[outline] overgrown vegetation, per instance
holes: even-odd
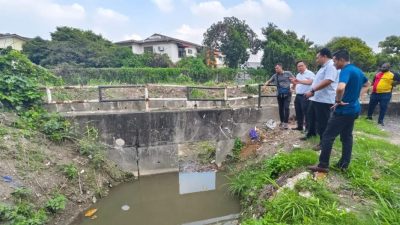
[[[242,224],[249,225],[280,224],[336,224],[341,225],[354,224],[361,225],[400,224],[400,167],[398,163],[400,147],[389,143],[383,139],[387,134],[379,129],[376,124],[359,118],[356,123],[355,128],[359,133],[355,134],[352,161],[348,170],[343,172],[333,168],[326,179],[320,181],[316,181],[310,177],[299,181],[295,186],[294,190],[284,189],[268,198],[262,197],[268,185],[278,189],[277,178],[289,171],[304,171],[304,165],[317,163],[317,156],[315,152],[304,150],[295,150],[289,153],[280,153],[259,163],[250,165],[236,174],[230,184],[230,190],[241,197],[244,215],[242,219]],[[334,145],[334,150],[331,159],[332,165],[340,158],[341,143],[337,140]],[[252,212],[261,206],[263,210],[259,217],[254,218]],[[340,181],[339,186],[332,186],[332,180]],[[347,197],[343,196],[347,191],[353,195]],[[311,193],[308,198],[304,193]]]
[[[244,146],[244,144],[241,140],[240,138],[235,138],[234,143],[233,150],[232,148],[233,157],[235,160],[239,159],[239,156]]]
[[[248,166],[247,168],[241,171],[231,180],[230,187],[230,191],[235,194],[242,196],[255,196],[257,193],[264,185],[273,183],[273,180],[277,178],[281,174],[295,168],[302,167],[316,163],[317,159],[317,156],[315,152],[310,150],[300,150],[290,153],[279,153],[273,157],[265,160],[257,164]]]
[[[66,208],[67,199],[62,193],[66,191],[61,188],[53,188],[44,189],[34,176],[42,176],[45,168],[53,171],[47,174],[51,177],[63,173],[68,180],[63,182],[79,182],[75,179],[79,177],[80,198],[87,198],[83,194],[81,182],[85,182],[86,188],[99,196],[104,196],[107,192],[103,182],[97,178],[99,173],[116,181],[123,181],[131,178],[133,174],[121,172],[114,164],[106,161],[105,154],[106,147],[99,142],[98,131],[88,125],[82,136],[70,122],[56,113],[49,113],[41,106],[44,91],[40,89],[42,85],[60,85],[60,80],[45,69],[30,62],[25,56],[18,52],[10,49],[0,51],[0,98],[2,114],[0,129],[0,148],[2,157],[12,162],[18,175],[17,180],[27,179],[24,183],[34,187],[36,182],[41,191],[35,190],[35,196],[29,188],[17,187],[12,194],[13,202],[0,203],[0,223],[18,225],[43,225],[55,214]],[[80,175],[77,164],[71,163],[64,164],[54,171],[52,167],[57,164],[58,159],[49,159],[49,141],[54,143],[50,145],[68,144],[71,150],[74,145],[77,151],[89,159],[87,171],[94,174],[93,180],[87,174],[83,179]],[[66,185],[57,183],[59,181],[54,181],[54,185]],[[75,189],[71,186],[67,185],[67,188]],[[51,198],[49,192],[54,194]],[[44,203],[43,198],[48,198]],[[7,124],[2,123],[7,120]]]
[[[56,194],[51,198],[47,201],[43,207],[38,206],[33,204],[31,196],[32,192],[31,190],[24,188],[16,188],[12,194],[14,201],[14,205],[7,205],[0,202],[0,222],[5,224],[16,225],[42,225],[47,223],[50,214],[53,214],[62,210],[65,209],[66,202],[67,200],[65,196],[60,194]]]
[[[5,107],[20,111],[26,108],[28,108],[40,103],[42,99],[43,91],[39,91],[40,85],[52,83],[53,84],[61,81],[43,68],[35,65],[25,56],[17,51],[9,49],[5,49],[0,52],[0,101]]]

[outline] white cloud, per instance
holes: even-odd
[[[208,1],[206,2],[201,2],[197,4],[192,5],[191,10],[193,14],[201,16],[218,16],[218,17],[222,15],[222,16],[226,14],[228,12],[227,11],[220,1]]]
[[[15,0],[11,1],[7,0],[0,0],[0,6],[1,4],[0,12],[8,13],[12,12],[13,14],[18,13],[26,13],[26,15],[33,15],[42,19],[50,21],[57,21],[64,20],[75,21],[84,19],[86,15],[84,7],[81,5],[76,3],[72,4],[59,4],[54,2],[50,0],[38,0],[34,1],[24,0]]]
[[[290,18],[292,14],[292,11],[289,5],[283,0],[246,0],[240,3],[230,7],[225,7],[221,2],[216,0],[201,2],[196,4],[196,3],[191,6],[191,12],[195,15],[200,16],[214,20],[217,18],[219,19],[223,17],[231,16],[235,16],[246,20],[253,21],[266,19],[271,20],[286,20]]]
[[[173,0],[152,0],[153,4],[154,2],[158,8],[163,12],[169,12],[173,11],[174,7]]]
[[[115,22],[125,22],[129,20],[128,16],[121,14],[110,9],[101,8],[97,8],[96,12],[96,16],[97,16],[108,21]]]
[[[203,34],[206,30],[206,28],[194,28],[186,24],[183,24],[182,26],[175,30],[175,34],[174,36],[180,39],[187,41],[193,42],[199,44],[201,44],[203,38]]]
[[[122,39],[123,40],[141,40],[144,39],[140,36],[142,35],[136,34],[130,34],[128,35],[124,35]]]

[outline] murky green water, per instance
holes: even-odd
[[[120,185],[111,190],[110,195],[93,205],[98,211],[94,220],[80,216],[74,224],[79,225],[183,225],[194,225],[207,224],[211,221],[217,221],[236,214],[240,212],[239,201],[228,193],[227,188],[227,179],[222,173],[208,172],[201,173],[174,173],[142,177],[137,181],[130,183]],[[121,207],[125,205],[129,206],[129,211],[124,211]]]

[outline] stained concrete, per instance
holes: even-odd
[[[124,169],[130,171],[136,171],[140,170],[141,174],[157,173],[178,170],[178,150],[180,145],[191,142],[212,141],[217,141],[216,163],[220,165],[227,155],[231,153],[235,136],[243,138],[247,136],[250,129],[256,126],[261,126],[269,119],[277,120],[277,111],[276,107],[265,107],[260,109],[256,108],[237,108],[182,110],[159,111],[149,112],[106,112],[98,113],[90,112],[86,113],[68,114],[67,116],[83,130],[87,124],[96,127],[99,131],[101,141],[115,147],[110,149],[108,153],[109,157]],[[125,142],[125,146],[117,146],[114,141],[122,138]],[[137,159],[139,162],[139,167],[137,167]]]
[[[92,111],[70,112],[63,114],[74,122],[83,130],[88,124],[97,128],[102,141],[112,146],[116,146],[108,151],[109,157],[127,171],[139,172],[143,174],[151,174],[164,172],[177,171],[179,167],[178,152],[180,146],[186,143],[206,141],[217,141],[216,163],[220,164],[231,151],[235,137],[243,138],[247,136],[250,129],[261,125],[270,119],[278,120],[277,107],[271,104],[264,104],[263,108],[254,107],[257,99],[248,99],[247,103],[243,100],[234,102],[243,107],[235,108],[227,106],[220,108],[206,109],[194,108],[190,109],[154,111],[149,112],[132,110],[112,111]],[[400,116],[400,102],[392,102],[386,115],[396,117]],[[119,138],[125,140],[125,146],[120,147],[115,145],[115,140]],[[368,104],[363,104],[362,109],[365,114]],[[380,111],[377,107],[375,115]],[[208,107],[207,102],[201,102]],[[271,97],[268,101],[274,101]],[[294,114],[293,108],[290,114]]]

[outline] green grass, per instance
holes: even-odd
[[[273,183],[274,179],[278,177],[281,174],[295,168],[302,167],[313,164],[317,163],[317,155],[315,151],[307,150],[297,150],[291,153],[279,153],[273,157],[255,165],[252,165],[241,171],[231,178],[230,185],[230,191],[235,194],[245,196],[249,194],[253,195],[261,188],[267,184]]]
[[[362,132],[369,134],[378,136],[385,137],[389,136],[389,134],[378,127],[377,127],[375,122],[370,120],[367,120],[363,118],[359,119],[358,119],[355,121],[355,125],[354,130]]]
[[[340,172],[336,170],[332,170],[329,175],[343,179],[339,188],[333,189],[327,184],[328,180],[317,182],[309,178],[299,181],[295,186],[295,190],[285,190],[268,199],[259,198],[260,190],[268,184],[276,184],[275,179],[285,172],[296,168],[315,163],[317,159],[315,152],[301,150],[290,153],[280,153],[271,158],[257,164],[249,166],[237,174],[231,181],[230,190],[241,197],[243,208],[242,224],[249,225],[280,224],[336,224],[385,225],[400,224],[400,146],[394,145],[380,138],[373,138],[369,135],[384,136],[389,135],[382,131],[372,121],[357,120],[356,129],[362,133],[354,136],[352,160],[349,169],[345,172]],[[357,197],[362,199],[362,202],[349,197],[350,202],[341,199],[337,194],[344,189],[354,192]],[[339,159],[341,152],[341,143],[338,138],[335,142],[331,161],[332,165]],[[262,204],[266,210],[260,218],[252,218],[252,210]],[[308,191],[313,196],[309,198],[302,197],[297,192]],[[357,206],[354,210],[347,212],[344,205]],[[316,139],[309,142],[315,143]]]
[[[338,201],[334,201],[327,199],[314,197],[306,198],[301,196],[295,191],[286,189],[278,194],[271,200],[265,203],[266,212],[262,218],[258,219],[247,219],[241,223],[244,225],[291,224],[311,224],[316,225],[331,224],[362,225],[367,224],[358,219],[355,214],[346,212],[345,210],[338,207]]]

